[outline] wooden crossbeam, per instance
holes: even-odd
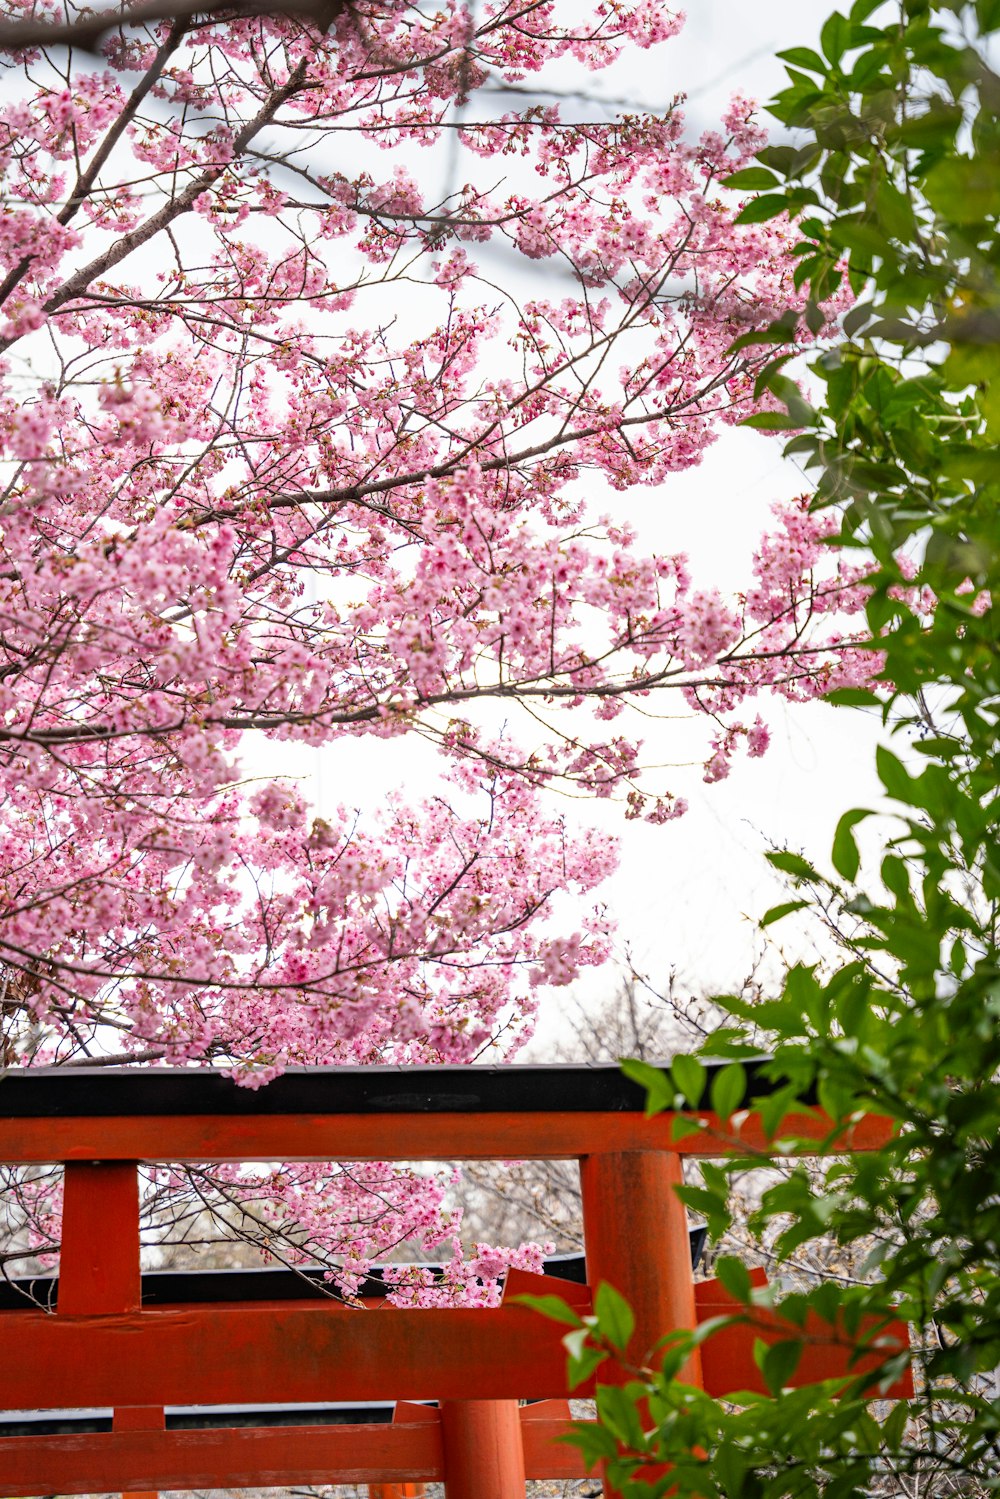
[[[218,1115],[30,1118],[0,1116],[0,1159],[11,1164],[49,1163],[54,1161],[129,1160],[161,1162],[381,1160],[572,1159],[590,1155],[652,1150],[687,1156],[720,1156],[743,1150],[767,1155],[771,1143],[758,1114],[746,1114],[735,1131],[709,1112],[695,1116],[704,1122],[707,1132],[674,1138],[672,1113],[646,1118],[638,1111],[633,1113],[437,1114],[413,1113],[382,1116],[305,1115],[223,1116]],[[782,1131],[802,1137],[802,1154],[872,1150],[891,1139],[893,1122],[870,1116],[838,1132],[825,1114],[809,1113],[786,1118]]]
[[[754,1308],[748,1319],[722,1326],[701,1346],[706,1390],[718,1395],[747,1391],[765,1394],[769,1392],[754,1357],[754,1344],[758,1339],[768,1344],[801,1337],[803,1341],[800,1362],[789,1384],[796,1388],[827,1379],[872,1375],[871,1398],[906,1399],[914,1394],[912,1371],[910,1367],[883,1390],[873,1380],[880,1366],[887,1358],[910,1349],[908,1324],[897,1320],[882,1322],[870,1316],[863,1318],[854,1332],[823,1322],[811,1312],[800,1329],[766,1308]],[[710,1280],[695,1286],[699,1322],[745,1313],[745,1308],[729,1295],[718,1280]],[[752,1282],[759,1286],[767,1283],[763,1271],[751,1271]]]
[[[7,1072],[0,1087],[0,1158],[10,1164],[61,1161],[211,1161],[294,1160],[575,1158],[611,1152],[658,1150],[687,1155],[719,1155],[737,1148],[766,1152],[770,1140],[751,1104],[773,1090],[762,1061],[747,1065],[749,1112],[727,1126],[708,1111],[696,1114],[707,1130],[674,1139],[674,1114],[644,1118],[645,1092],[614,1066],[407,1067],[291,1069],[260,1092],[242,1088],[218,1072],[177,1069],[35,1069]],[[891,1136],[891,1121],[868,1117],[839,1132],[820,1110],[811,1109],[786,1120],[783,1129],[803,1137],[805,1150],[872,1149]],[[714,1068],[706,1069],[706,1097]]]
[[[285,1486],[290,1484],[375,1483],[442,1479],[441,1431],[436,1420],[426,1425],[251,1428],[101,1433],[49,1436],[42,1441],[26,1437],[0,1438],[0,1496],[34,1496],[39,1494],[82,1495],[111,1491]]]
[[[160,1431],[68,1434],[38,1439],[0,1436],[0,1496],[6,1499],[46,1492],[76,1496],[106,1489],[144,1487],[152,1491],[191,1488],[226,1488],[329,1483],[333,1474],[339,1482],[372,1484],[441,1481],[445,1475],[440,1410],[425,1406],[399,1406],[400,1417],[395,1424],[326,1427],[225,1428],[191,1431]],[[526,1478],[582,1478],[587,1472],[577,1449],[560,1441],[571,1425],[567,1401],[556,1400],[522,1408],[519,1413]]]
[[[252,1304],[74,1317],[34,1312],[0,1312],[0,1347],[18,1350],[18,1357],[0,1359],[0,1408],[71,1407],[82,1400],[98,1405],[288,1403],[349,1400],[467,1398],[472,1384],[478,1398],[544,1398],[565,1395],[565,1352],[560,1341],[562,1329],[518,1305],[494,1310],[394,1309],[365,1312],[333,1304],[317,1306]]]
[[[404,1309],[364,1312],[335,1304],[283,1306],[271,1303],[84,1316],[55,1316],[40,1312],[0,1312],[0,1346],[18,1350],[18,1357],[0,1361],[0,1408],[72,1407],[85,1391],[88,1403],[105,1406],[142,1405],[326,1402],[391,1399],[468,1399],[471,1383],[479,1399],[544,1399],[565,1395],[564,1329],[515,1304],[487,1310]],[[774,1339],[792,1332],[762,1311],[755,1327],[733,1326],[706,1342],[702,1352],[705,1389],[719,1397],[741,1389],[765,1389],[752,1355],[755,1336]],[[867,1354],[854,1366],[850,1360],[867,1329],[853,1339],[814,1323],[795,1383],[873,1368],[886,1352]],[[572,1283],[520,1274],[516,1285],[561,1294],[584,1314],[590,1307],[589,1290]],[[715,1282],[694,1288],[698,1321],[737,1310]],[[898,1326],[885,1332],[905,1348],[905,1329]]]

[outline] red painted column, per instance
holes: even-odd
[[[612,1153],[587,1156],[580,1164],[588,1284],[595,1290],[602,1280],[612,1285],[630,1302],[637,1322],[629,1353],[632,1359],[641,1362],[660,1337],[673,1329],[694,1329],[697,1321],[686,1210],[673,1189],[682,1184],[681,1163],[677,1154],[657,1151]],[[682,1376],[688,1383],[701,1384],[700,1358],[696,1351]]]
[[[524,1499],[526,1479],[521,1425],[517,1400],[494,1400],[447,1401],[441,1403],[441,1413],[446,1499]],[[474,1380],[474,1371],[470,1371],[470,1380]]]
[[[92,1315],[139,1310],[141,1303],[141,1277],[139,1231],[139,1195],[136,1163],[128,1162],[66,1163],[57,1306],[57,1315]],[[113,1426],[114,1431],[164,1430],[164,1413],[161,1407],[125,1407],[114,1409]],[[129,1491],[133,1499],[159,1499],[154,1491]],[[80,1370],[81,1391],[86,1388],[86,1370]]]
[[[611,1153],[587,1156],[580,1162],[587,1278],[595,1293],[600,1282],[608,1282],[630,1302],[637,1322],[627,1355],[633,1364],[642,1365],[656,1342],[668,1331],[693,1329],[697,1322],[689,1235],[685,1208],[673,1189],[682,1183],[681,1161],[677,1154],[653,1151]],[[702,1386],[700,1351],[696,1350],[680,1374],[682,1381]],[[597,1378],[605,1383],[624,1382],[628,1376],[602,1365]],[[606,1496],[616,1492],[605,1484]]]
[[[116,1162],[112,1163],[67,1163],[65,1167],[64,1193],[57,1310],[59,1314],[82,1315],[138,1310],[141,1302],[139,1243],[139,1200],[136,1164]]]

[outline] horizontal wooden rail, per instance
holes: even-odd
[[[294,1427],[226,1430],[116,1432],[45,1437],[43,1447],[35,1438],[0,1438],[0,1496],[87,1495],[109,1491],[239,1488],[329,1483],[333,1474],[338,1483],[376,1483],[440,1479],[444,1472],[438,1421],[422,1425],[385,1426],[374,1433],[371,1425],[333,1427],[324,1429]]]
[[[558,1397],[565,1394],[566,1353],[560,1341],[563,1330],[518,1305],[494,1310],[391,1309],[367,1312],[331,1305],[204,1307],[92,1316],[65,1316],[34,1312],[0,1312],[0,1347],[18,1350],[18,1357],[0,1359],[0,1408],[71,1407],[85,1394],[86,1402],[103,1406],[252,1403],[274,1404],[348,1400],[468,1398],[471,1379],[481,1399]]]
[[[313,1426],[299,1428],[124,1432],[51,1436],[41,1451],[36,1441],[0,1436],[0,1494],[4,1499],[48,1493],[84,1495],[103,1490],[141,1487],[161,1491],[196,1487],[211,1489],[329,1483],[333,1474],[340,1483],[387,1483],[407,1481],[441,1481],[445,1476],[439,1411],[427,1408],[426,1419],[411,1416],[404,1424],[340,1426],[317,1431]],[[562,1400],[522,1409],[521,1426],[527,1478],[582,1478],[587,1472],[578,1450],[558,1440],[569,1430],[568,1409]]]
[[[182,1069],[14,1069],[0,1076],[0,1160],[13,1164],[65,1161],[380,1160],[541,1159],[576,1158],[601,1153],[652,1150],[709,1157],[744,1150],[769,1154],[772,1142],[751,1104],[773,1091],[762,1061],[748,1065],[748,1110],[723,1123],[708,1110],[692,1114],[705,1128],[676,1138],[673,1113],[644,1118],[645,1093],[616,1067],[511,1067],[333,1068],[291,1070],[259,1092],[240,1087],[221,1073]],[[882,1145],[893,1133],[890,1120],[868,1117],[838,1131],[820,1110],[809,1108],[785,1119],[781,1131],[802,1137],[802,1151],[865,1150]],[[708,1068],[707,1097],[714,1068]]]
[[[661,1151],[690,1156],[720,1156],[746,1150],[771,1159],[773,1145],[756,1114],[743,1117],[737,1129],[727,1128],[712,1114],[699,1115],[708,1132],[675,1139],[671,1113],[648,1119],[639,1113],[486,1114],[359,1116],[213,1116],[101,1118],[0,1118],[0,1159],[12,1165],[66,1161],[215,1162],[224,1161],[562,1159],[629,1151]],[[869,1116],[837,1133],[828,1117],[813,1112],[785,1120],[783,1131],[803,1137],[802,1154],[872,1150],[891,1139],[892,1121]]]
[[[564,1328],[517,1304],[489,1310],[442,1309],[363,1311],[339,1305],[268,1304],[147,1311],[98,1316],[59,1316],[38,1312],[0,1312],[0,1347],[18,1350],[18,1357],[0,1361],[0,1408],[71,1407],[85,1390],[88,1402],[100,1406],[365,1401],[393,1397],[404,1400],[469,1398],[470,1371],[474,1371],[476,1399],[544,1399],[565,1395]],[[715,1396],[765,1388],[752,1356],[755,1336],[771,1340],[795,1334],[763,1311],[753,1329],[743,1326],[708,1340],[702,1350],[704,1387]],[[905,1328],[885,1328],[886,1346],[854,1357],[867,1328],[850,1338],[826,1327],[811,1325],[795,1383],[872,1370],[890,1350],[906,1347]],[[585,1315],[591,1303],[587,1287],[516,1272],[514,1289],[559,1293]],[[698,1322],[740,1310],[715,1281],[694,1287]]]

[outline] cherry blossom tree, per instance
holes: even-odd
[[[569,3],[357,0],[297,17],[251,7],[106,26],[96,57],[78,50],[101,30],[83,9],[14,8],[0,140],[7,180],[0,214],[3,488],[0,504],[0,950],[7,1063],[124,1059],[217,1064],[258,1085],[290,1063],[461,1060],[508,1055],[530,1031],[539,992],[606,956],[607,920],[585,901],[615,862],[607,841],[570,826],[552,790],[622,799],[626,815],[665,823],[685,810],[669,786],[643,775],[639,715],[669,692],[706,720],[705,779],[721,779],[735,754],[765,752],[767,694],[800,701],[868,677],[874,658],[850,643],[864,589],[823,542],[825,523],[797,504],[779,510],[735,599],[691,578],[684,556],[648,554],[628,523],[628,493],[694,465],[725,423],[790,424],[771,392],[754,393],[766,346],[732,344],[797,302],[787,224],[734,224],[741,201],[718,185],[762,144],[749,103],[737,98],[716,132],[688,141],[678,99],[664,115],[604,111],[550,89],[573,69],[602,70],[627,50],[668,43],[681,19],[650,0]],[[441,1181],[370,1167],[333,1192],[313,1168],[231,1187],[309,1224],[309,1253],[346,1245],[354,1265],[412,1232],[450,1234]],[[373,742],[418,736],[441,751],[441,786],[421,803],[389,788],[379,817],[314,811],[293,779],[250,776],[247,755],[261,741],[326,750],[362,735]],[[553,895],[583,896],[569,925],[550,913]],[[833,304],[808,319],[814,335],[838,309]]]

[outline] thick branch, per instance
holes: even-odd
[[[236,5],[207,6],[203,0],[140,0],[120,9],[105,9],[68,21],[53,22],[45,16],[0,23],[0,50],[13,51],[66,44],[92,51],[104,35],[115,28],[191,20],[197,16],[210,20],[229,21],[258,16],[285,16],[311,21],[325,28],[348,7],[350,0],[298,0],[284,5],[280,0],[242,0]]]

